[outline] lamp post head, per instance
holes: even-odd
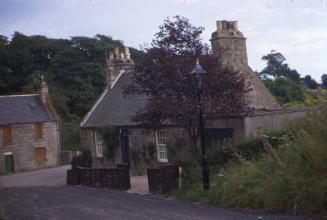
[[[198,59],[197,57],[196,62],[194,69],[190,72],[190,75],[195,75],[193,76],[199,77],[205,75],[207,75],[207,73],[201,66],[199,62],[199,57]]]

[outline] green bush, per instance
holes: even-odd
[[[246,160],[257,159],[261,155],[265,148],[264,141],[267,141],[273,148],[277,148],[286,140],[290,139],[290,133],[285,130],[281,130],[279,131],[271,131],[260,137],[256,137],[246,138],[239,140],[233,141],[229,140],[222,143],[211,146],[208,150],[208,159],[209,163],[212,168],[218,168],[218,170],[223,167],[229,162],[242,159]]]
[[[115,153],[115,151],[119,145],[119,139],[120,135],[119,132],[119,128],[115,127],[102,127],[101,129],[100,127],[100,132],[104,140],[105,146],[104,154],[108,160],[112,159],[114,157]]]
[[[280,104],[283,104],[291,102],[303,102],[305,98],[304,93],[300,85],[286,78],[280,77],[273,80],[266,80],[264,81],[266,85],[271,92],[276,98]]]
[[[155,143],[151,142],[149,142],[142,145],[142,150],[141,152],[143,161],[148,164],[152,164],[151,163],[154,159],[155,157],[156,147]]]
[[[195,180],[194,176],[199,176],[200,170],[195,170],[185,178],[183,188],[175,195],[183,200],[205,204],[218,205],[227,207],[242,208],[275,212],[283,212],[309,214],[327,214],[327,107],[325,106],[315,112],[311,113],[304,119],[289,125],[287,134],[279,138],[275,138],[275,143],[266,139],[262,140],[263,147],[262,152],[255,157],[249,158],[235,158],[232,162],[227,164],[222,172],[212,172],[210,177],[211,187],[209,191],[205,192],[201,189],[201,178]],[[255,141],[246,143],[253,143],[254,149],[262,145]]]
[[[92,160],[91,151],[88,149],[83,148],[81,154],[72,158],[72,160],[71,164],[73,168],[78,166],[80,167],[84,167],[89,168],[87,167],[92,167]]]
[[[80,124],[78,120],[74,121],[67,122],[63,122],[60,126],[60,130],[61,144],[63,150],[79,150],[81,145],[80,138]]]

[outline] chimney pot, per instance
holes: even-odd
[[[223,28],[223,22],[221,21],[216,21],[216,24],[217,30],[222,30]]]
[[[233,26],[233,30],[237,31],[238,29],[238,22],[236,21],[234,21],[232,22]]]
[[[120,54],[120,59],[123,60],[125,59],[125,55],[122,51]]]
[[[125,47],[125,58],[126,60],[130,60],[131,59],[130,54],[129,47]]]
[[[108,57],[109,61],[110,61],[114,60],[114,56],[113,52],[110,52]]]
[[[120,54],[119,49],[117,46],[114,51],[114,57],[117,61],[118,60],[120,59]]]

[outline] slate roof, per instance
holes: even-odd
[[[18,95],[0,96],[0,125],[16,124],[29,123],[33,123],[51,121],[55,121],[56,119],[46,106],[42,103],[38,95],[34,94],[29,95]]]
[[[132,82],[133,73],[127,72],[123,72],[119,77],[111,89],[105,90],[96,103],[87,115],[81,125],[82,128],[89,127],[99,127],[111,125],[112,126],[121,126],[136,125],[131,121],[131,117],[137,112],[145,107],[148,100],[147,95],[137,95],[128,97],[124,97],[123,92],[124,87]]]

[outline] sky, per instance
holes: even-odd
[[[11,37],[15,30],[27,35],[44,35],[51,38],[68,38],[72,36],[93,36],[97,34],[104,34],[123,41],[125,45],[137,48],[147,43],[151,43],[153,36],[166,18],[178,15],[188,18],[193,25],[205,27],[203,38],[205,42],[210,44],[209,40],[212,32],[216,30],[215,20],[237,20],[240,31],[247,37],[247,47],[249,64],[254,70],[261,71],[266,64],[261,60],[262,56],[268,54],[271,50],[275,50],[283,54],[291,68],[296,69],[303,76],[309,74],[319,81],[322,74],[327,73],[327,0],[0,0],[0,35]]]

